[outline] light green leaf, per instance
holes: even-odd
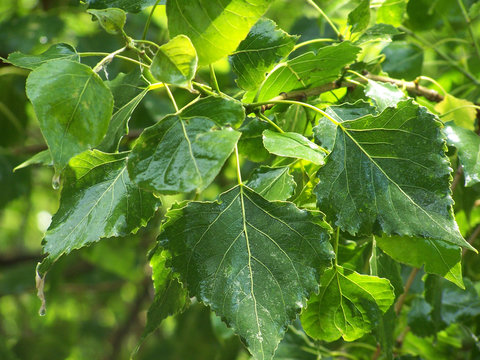
[[[356,42],[360,44],[364,43],[368,41],[380,41],[391,40],[393,36],[400,34],[402,33],[397,30],[394,26],[386,24],[376,24],[366,30]]]
[[[126,169],[126,161],[127,153],[109,154],[94,150],[80,154],[71,160],[65,174],[60,206],[52,221],[43,241],[44,247],[44,252],[48,254],[39,267],[39,271],[44,274],[59,257],[107,237],[122,236],[136,232],[140,227],[145,225],[160,204],[158,199],[151,194],[140,190],[129,178]]]
[[[215,1],[205,0],[169,0],[167,4],[168,27],[171,37],[182,34],[189,37],[197,50],[200,65],[207,65],[220,59],[233,52],[249,32],[251,28],[265,12],[272,0],[257,0],[253,1],[243,0]]]
[[[401,101],[406,99],[405,94],[395,85],[389,83],[385,83],[369,80],[367,85],[365,89],[365,95],[372,99],[375,103],[380,113],[388,107],[395,107]]]
[[[351,33],[361,32],[367,28],[369,24],[370,20],[370,0],[361,0],[360,4],[352,11],[348,15],[348,24],[352,26]]]
[[[197,189],[203,190],[212,182],[233,150],[241,134],[229,128],[219,129],[211,119],[204,117],[197,117],[183,118],[178,115],[169,115],[156,124],[144,130],[129,156],[128,169],[131,179],[141,187],[149,190],[167,194],[181,192],[187,192]]]
[[[362,275],[356,272],[337,266],[326,271],[321,280],[319,295],[313,295],[309,300],[307,309],[301,314],[301,321],[306,333],[313,338],[330,342],[342,337],[347,341],[353,341],[370,332],[384,313],[388,310],[393,303],[395,297],[389,281],[375,276]]]
[[[246,39],[242,41],[236,50],[229,58],[233,70],[238,76],[237,83],[240,87],[246,90],[255,90],[264,79],[266,75],[272,68],[292,51],[298,37],[290,35],[277,27],[273,21],[268,19],[260,19],[250,31]]]
[[[380,248],[397,261],[418,268],[425,264],[425,272],[442,276],[462,288],[464,287],[462,279],[461,258],[461,249],[458,245],[454,245],[442,240],[435,240],[416,237],[396,236],[389,237],[385,236],[376,238],[377,243]]]
[[[126,16],[125,12],[121,9],[117,8],[110,8],[102,10],[92,9],[86,11],[94,16],[99,22],[99,23],[106,32],[113,35],[122,34],[124,26],[126,22]]]
[[[263,131],[263,142],[266,149],[271,153],[280,156],[297,158],[306,160],[318,165],[323,165],[326,151],[313,142],[298,133],[289,132],[281,133],[268,130]]]
[[[241,102],[233,99],[221,96],[209,96],[204,98],[199,98],[181,111],[181,115],[185,118],[197,116],[201,116],[208,117],[218,125],[221,126],[230,125],[236,127],[240,125],[245,120],[245,110],[243,107]]]
[[[296,208],[294,204],[285,202],[269,202],[246,187],[238,186],[221,195],[218,202],[192,202],[180,209],[175,209],[167,214],[169,220],[164,226],[159,238],[160,244],[171,251],[173,270],[179,272],[182,280],[191,294],[212,308],[244,341],[255,359],[270,360],[284,334],[287,325],[293,321],[305,303],[309,294],[317,289],[319,273],[329,264],[334,254],[328,240],[329,225],[318,214]]]
[[[198,61],[196,50],[189,38],[184,35],[178,35],[165,44],[160,47],[151,64],[151,70],[152,74],[158,81],[179,86],[189,87],[191,86],[191,82],[196,73]]]
[[[458,152],[458,156],[464,172],[465,182],[465,186],[472,186],[480,182],[480,137],[472,131],[458,126],[451,122],[445,125],[443,131],[447,137],[447,143],[452,146],[456,147]]]
[[[45,150],[33,155],[33,156],[17,166],[13,169],[13,172],[16,172],[18,170],[28,167],[28,166],[37,164],[46,165],[52,166],[53,164],[52,158],[49,150]]]
[[[75,48],[68,44],[62,43],[53,45],[44,52],[38,55],[24,54],[20,52],[14,52],[8,56],[8,62],[15,66],[33,70],[48,61],[57,59],[61,59],[75,61],[79,62],[80,58],[75,49]]]
[[[445,153],[445,145],[441,130],[442,123],[424,108],[414,104],[412,100],[398,103],[397,108],[387,108],[378,116],[367,115],[356,120],[344,121],[338,126],[334,147],[325,164],[318,172],[319,183],[315,190],[319,208],[326,213],[328,218],[343,230],[353,234],[360,233],[371,234],[377,226],[388,234],[419,236],[436,240],[442,240],[468,248],[473,249],[463,238],[453,217],[452,208],[453,201],[450,195],[450,165]]]
[[[317,53],[310,52],[301,55],[282,64],[269,74],[258,93],[258,101],[266,101],[278,95],[283,92],[287,92],[296,89],[301,89],[315,86],[319,86],[337,80],[341,74],[343,68],[354,61],[360,48],[353,45],[349,41],[345,41],[337,45],[326,46],[319,49]],[[247,93],[247,97],[255,97],[255,93]]]
[[[74,156],[97,145],[102,139],[106,133],[113,108],[113,97],[110,91],[97,74],[93,72],[91,68],[77,62],[62,59],[49,61],[32,71],[27,80],[26,90],[28,96],[32,103],[42,131],[50,150],[56,169],[62,171],[70,159]]]
[[[261,166],[254,171],[246,185],[268,200],[285,200],[291,197],[295,190],[296,184],[292,175],[289,174],[289,167],[272,168],[264,166]]]
[[[89,8],[94,9],[117,8],[123,9],[125,11],[135,13],[139,12],[143,9],[147,7],[152,6],[158,1],[156,0],[85,0]],[[162,0],[158,3],[164,5],[166,0]]]
[[[447,93],[444,100],[435,105],[435,110],[441,114],[441,120],[445,122],[453,121],[456,125],[475,132],[475,124],[477,112],[477,109],[475,108],[473,103],[467,100],[457,98]]]
[[[382,5],[378,8],[377,13],[376,19],[377,23],[389,24],[397,27],[402,25],[404,15],[406,11],[407,0],[385,0]]]
[[[472,20],[476,19],[479,15],[480,17],[480,3],[476,2],[471,5],[468,12],[469,16],[471,19]]]

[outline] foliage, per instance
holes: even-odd
[[[359,359],[474,359],[480,357],[480,268],[476,251],[480,229],[480,41],[480,1],[372,0],[332,1],[310,0],[161,0],[5,1],[0,6],[0,122],[4,126],[0,139],[0,221],[0,359],[116,359],[133,358],[260,360],[340,358]]]

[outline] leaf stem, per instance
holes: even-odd
[[[469,16],[464,4],[462,0],[457,0],[457,2],[461,10],[464,17],[474,46],[476,51],[477,56],[480,60],[480,48],[473,31],[472,25],[472,21]]]
[[[303,42],[295,45],[292,51],[292,52],[295,51],[300,48],[306,46],[317,43],[331,42],[335,42],[336,40],[328,38],[317,38],[319,39],[314,39]]]
[[[147,40],[141,39],[143,40],[133,40],[134,43],[137,43],[150,45],[156,47],[157,49],[160,48],[160,45],[159,45],[154,42]]]
[[[82,52],[77,54],[80,55],[78,56],[85,57],[102,56],[106,56],[111,55],[111,54],[103,52]],[[114,57],[130,62],[134,63],[143,67],[144,67],[148,68],[149,66],[136,60],[125,56],[119,55],[118,54],[114,56]]]
[[[214,69],[213,64],[210,64],[209,67],[210,71],[210,75],[212,83],[214,88],[217,92],[218,94],[222,94],[221,93]]]
[[[237,171],[237,177],[238,185],[243,186],[242,178],[241,174],[240,161],[238,149],[238,145],[236,143],[235,148],[236,163]]]
[[[216,95],[212,90],[211,92],[211,88],[210,88],[204,84],[193,81],[192,80],[192,85],[193,85],[208,95]]]
[[[336,34],[339,40],[341,41],[343,40],[343,36],[342,35],[339,31],[337,27],[335,26],[331,20],[321,8],[312,0],[307,0],[307,4],[308,3],[316,9],[327,22],[331,27]]]
[[[259,112],[258,112],[257,116],[262,119],[269,123],[271,125],[277,130],[281,133],[285,133],[284,132],[276,123],[271,120],[266,116],[263,113]]]
[[[168,85],[164,83],[164,86],[171,101],[174,107],[176,112],[178,113],[179,111],[179,109],[175,99],[172,92],[171,91]]]
[[[363,75],[355,71],[349,69],[349,70],[346,71],[350,73],[351,73],[357,76],[365,81],[369,82],[371,80],[369,79]]]
[[[99,62],[97,64],[93,69],[94,72],[96,73],[100,71],[106,63],[108,63],[112,61],[114,57],[121,53],[127,49],[126,45],[125,47],[122,48],[110,53],[106,56]]]
[[[161,0],[157,0],[155,4],[153,6],[146,23],[143,31],[142,40],[145,40],[147,35],[148,30],[151,23],[152,18],[155,11],[157,7]]]
[[[419,268],[413,268],[408,278],[404,288],[404,292],[400,295],[395,305],[395,309],[396,315],[399,315],[404,304],[409,291],[414,281],[416,276],[419,271]]]
[[[341,228],[337,227],[334,242],[335,261],[335,266],[338,266],[338,251],[339,239],[340,229]]]

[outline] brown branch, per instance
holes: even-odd
[[[395,311],[397,315],[399,315],[404,304],[409,291],[412,285],[419,270],[419,268],[413,268],[406,282],[403,294],[400,295],[395,305]]]

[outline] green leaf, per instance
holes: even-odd
[[[318,165],[323,165],[326,151],[300,134],[291,132],[289,133],[281,133],[268,130],[263,131],[263,142],[266,149],[271,153],[280,156],[297,158],[306,160]]]
[[[386,0],[378,9],[376,19],[377,23],[389,24],[397,27],[402,25],[404,15],[406,10],[407,2],[406,0]]]
[[[140,190],[129,178],[126,169],[126,158],[129,153],[109,154],[94,150],[82,153],[71,160],[65,172],[64,185],[62,191],[60,207],[55,215],[43,241],[44,247],[44,252],[48,254],[39,267],[39,271],[44,274],[59,257],[107,237],[122,236],[136,232],[140,227],[145,225],[160,204],[158,199],[151,194]]]
[[[299,105],[290,105],[286,111],[274,115],[277,115],[276,122],[280,128],[287,132],[295,132],[303,134],[308,127],[309,123],[309,118],[307,117],[307,113],[304,106]]]
[[[272,0],[255,0],[254,2],[246,0],[233,0],[213,2],[209,0],[169,0],[167,4],[168,27],[171,37],[182,34],[187,35],[191,40],[197,50],[200,65],[207,65],[220,59],[233,52],[249,32],[251,28],[267,9]]]
[[[415,79],[422,74],[423,59],[424,57],[422,49],[412,44],[404,42],[396,42],[398,41],[392,43],[383,49],[382,53],[386,56],[382,66],[383,71],[387,72],[391,77],[408,80],[410,81]]]
[[[353,45],[349,41],[345,41],[337,45],[326,46],[319,49],[317,53],[310,52],[299,56],[282,64],[269,74],[267,78],[264,82],[258,94],[258,101],[266,101],[278,95],[283,92],[287,92],[292,90],[324,85],[325,84],[337,80],[340,76],[343,68],[355,60],[360,48]]]
[[[388,310],[393,303],[395,297],[389,281],[375,276],[362,275],[337,265],[326,271],[321,280],[319,295],[313,295],[309,300],[307,309],[301,314],[301,321],[306,333],[315,339],[331,342],[341,337],[347,341],[353,341],[370,332],[384,313]]]
[[[290,325],[288,330],[275,353],[274,360],[317,360],[321,357],[320,352],[316,346],[310,340],[301,328],[299,323],[298,326]]]
[[[469,321],[480,314],[480,298],[474,285],[469,279],[465,279],[465,291],[452,284],[444,281],[442,285],[442,299],[441,310],[442,320],[446,322],[449,325],[458,322],[465,322]]]
[[[370,80],[365,88],[365,95],[372,99],[375,103],[380,113],[388,107],[395,107],[401,101],[406,99],[405,94],[394,84],[378,82]]]
[[[296,184],[293,177],[289,173],[289,167],[269,168],[271,167],[261,166],[255,170],[246,185],[268,200],[286,200],[292,196],[295,190]]]
[[[402,34],[394,26],[386,24],[376,24],[366,30],[361,36],[356,43],[360,44],[369,41],[378,41],[391,40],[394,35]]]
[[[426,239],[417,237],[395,236],[390,237],[384,236],[376,238],[377,243],[380,248],[397,261],[413,267],[420,268],[423,264],[425,272],[432,274],[436,274],[444,277],[463,289],[461,261],[461,249],[460,247],[441,240]]]
[[[242,41],[236,50],[229,58],[233,70],[238,76],[237,83],[240,87],[246,90],[255,90],[264,79],[266,75],[272,68],[292,51],[298,37],[290,35],[277,27],[274,21],[267,19],[260,19],[250,31],[246,39]]]
[[[243,107],[241,102],[234,99],[221,96],[209,96],[204,98],[199,98],[194,102],[189,104],[186,108],[182,109],[181,115],[185,118],[199,116],[208,117],[218,125],[221,126],[230,125],[236,127],[240,125],[245,120],[245,110]]]
[[[53,163],[51,155],[49,150],[44,150],[32,156],[32,157],[18,165],[13,169],[13,172],[17,172],[16,171],[30,166],[31,165],[39,164],[44,165],[53,165]]]
[[[447,144],[457,147],[458,155],[464,173],[465,181],[465,186],[472,186],[480,182],[480,137],[474,132],[456,125],[452,121],[445,126],[443,131],[447,137]]]
[[[160,243],[171,251],[173,270],[179,272],[184,283],[191,294],[211,307],[245,342],[255,359],[271,359],[285,331],[286,326],[296,317],[310,293],[317,289],[319,273],[329,264],[334,255],[328,240],[329,225],[323,221],[319,214],[298,209],[290,202],[269,202],[248,188],[238,186],[221,195],[218,202],[192,202],[180,209],[175,209],[167,214],[169,220],[163,227],[163,231],[159,237]]]
[[[468,12],[469,16],[471,19],[472,20],[476,19],[479,15],[480,17],[480,3],[476,2],[471,5]]]
[[[360,4],[352,11],[348,15],[348,24],[352,26],[351,32],[354,33],[361,32],[367,28],[369,24],[370,20],[370,0],[361,0]]]
[[[158,81],[179,86],[187,87],[191,87],[191,82],[196,73],[198,61],[197,53],[192,43],[188,37],[184,35],[178,35],[165,44],[160,47],[153,60],[150,68],[153,75]]]
[[[269,158],[270,154],[263,146],[263,131],[267,129],[274,130],[273,126],[268,123],[257,118],[248,117],[238,130],[242,133],[242,135],[238,143],[239,151],[242,155],[246,156],[250,161],[261,162]]]
[[[445,99],[435,105],[435,110],[441,114],[441,120],[445,122],[453,121],[456,125],[475,132],[475,123],[477,115],[477,109],[475,108],[473,103],[467,100],[457,98],[449,94],[446,94]]]
[[[181,192],[187,192],[197,189],[203,190],[212,182],[233,150],[241,134],[229,128],[219,129],[211,119],[204,117],[197,117],[183,118],[178,115],[169,115],[156,124],[144,130],[129,156],[128,169],[131,179],[141,187],[149,190],[167,194]]]
[[[319,183],[315,190],[319,208],[326,213],[328,218],[343,230],[352,233],[370,234],[380,227],[387,234],[418,236],[445,241],[468,248],[473,249],[463,238],[453,217],[450,190],[450,168],[448,159],[445,154],[445,143],[440,129],[441,123],[423,107],[414,104],[411,99],[398,104],[396,108],[387,108],[378,116],[368,115],[358,119],[339,123],[334,148],[327,159],[327,163],[318,172]]]
[[[25,78],[22,76],[4,74],[0,78],[0,122],[1,126],[0,139],[0,148],[10,148],[16,146],[22,146],[28,137],[27,131],[30,115],[28,115],[26,109],[28,100],[25,94]]]
[[[436,333],[436,324],[432,318],[432,314],[433,308],[424,298],[420,297],[415,297],[412,302],[410,310],[407,317],[407,323],[410,328],[415,335],[422,337],[430,336]]]
[[[110,91],[97,74],[93,72],[91,68],[77,62],[62,59],[49,61],[32,71],[27,80],[26,90],[28,96],[32,103],[42,131],[50,150],[56,169],[61,172],[72,157],[84,151],[97,145],[103,138],[107,130],[113,107],[113,97]]]
[[[75,48],[68,44],[62,43],[53,45],[44,52],[38,55],[24,54],[20,52],[14,52],[8,56],[8,62],[15,66],[33,70],[48,61],[57,59],[61,59],[75,61],[79,62],[80,58],[75,49]]]
[[[158,1],[154,0],[86,0],[87,5],[91,9],[119,8],[125,11],[135,13],[139,12],[143,9],[147,7],[152,6]],[[165,4],[165,0],[161,0],[158,4]]]
[[[117,8],[109,8],[101,10],[93,9],[87,10],[87,12],[94,16],[99,22],[99,23],[106,32],[113,35],[121,34],[125,31],[123,29],[126,22],[126,16],[125,12],[121,9]]]
[[[167,252],[157,248],[153,252],[150,260],[150,264],[152,268],[152,277],[154,282],[155,294],[154,299],[147,313],[147,321],[146,326],[142,335],[142,339],[144,339],[157,328],[166,317],[182,312],[189,306],[190,300],[188,296],[188,292],[184,289],[182,285],[167,266],[167,261],[170,261],[171,257]]]

